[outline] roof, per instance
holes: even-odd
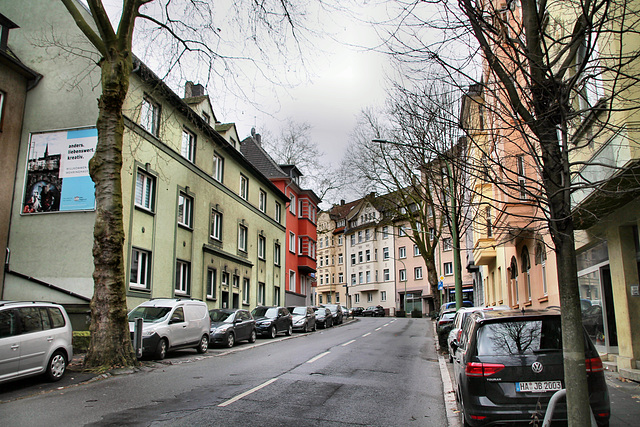
[[[240,150],[247,160],[253,164],[258,169],[267,177],[271,179],[276,178],[289,178],[289,176],[257,142],[255,138],[250,136],[242,140]]]
[[[560,316],[560,309],[557,307],[550,307],[546,309],[518,310],[481,310],[473,313],[472,315],[478,322],[502,319],[522,319],[531,317],[552,316]]]

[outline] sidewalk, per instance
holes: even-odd
[[[640,415],[640,383],[626,379],[616,372],[609,371],[605,371],[607,385],[610,396],[611,414],[610,423],[610,427],[634,427],[639,425]],[[453,373],[452,364],[446,361],[449,359],[445,352],[440,350],[434,323],[433,324],[436,349],[438,353],[438,358],[440,363],[443,386],[443,393],[448,422],[448,427],[460,427],[462,423],[459,411],[453,390]],[[453,405],[450,403],[453,398]]]

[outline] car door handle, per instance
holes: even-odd
[[[11,349],[14,350],[18,350],[20,346],[19,344],[15,344],[11,346]]]
[[[51,342],[55,339],[51,336],[49,337],[47,337],[47,341],[50,342]]]

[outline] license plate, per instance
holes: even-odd
[[[561,381],[535,381],[531,382],[515,382],[516,392],[540,392],[557,391],[562,388]]]

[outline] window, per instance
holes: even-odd
[[[276,243],[274,246],[274,263],[276,266],[280,266],[281,252],[281,247],[279,243]]]
[[[367,262],[371,261],[371,253],[369,249],[367,249],[365,253],[365,258]]]
[[[227,272],[223,272],[221,278],[221,286],[226,287],[228,287],[229,281],[229,273]]]
[[[406,226],[402,225],[404,226],[400,226],[398,230],[398,235],[399,237],[403,237],[406,236]]]
[[[363,283],[364,277],[363,272],[359,272],[358,275],[358,283]]]
[[[179,195],[178,208],[178,224],[182,225],[191,229],[192,225],[192,220],[193,216],[192,213],[193,199],[181,192]]]
[[[522,200],[526,199],[525,175],[525,168],[524,157],[525,156],[521,155],[516,156],[517,168],[518,179],[519,193],[519,198]]]
[[[265,294],[266,287],[265,283],[261,283],[261,281],[258,285],[258,304],[263,305],[266,303]]]
[[[338,256],[338,264],[341,265],[343,264],[343,255],[341,252]]]
[[[365,232],[365,241],[366,241],[370,240],[371,236],[370,235],[370,229],[366,229]]]
[[[135,200],[135,205],[142,208],[152,211],[154,207],[155,178],[148,174],[138,170],[136,179]]]
[[[223,182],[224,170],[224,158],[219,155],[216,153],[214,153],[213,158],[213,178],[217,181],[222,183]]]
[[[202,113],[203,119],[207,124],[210,124],[210,115],[205,112]]]
[[[415,280],[419,280],[423,278],[423,276],[422,267],[420,266],[414,268],[414,276]]]
[[[353,274],[351,274],[351,283],[352,285],[356,285],[356,277],[355,273]]]
[[[360,294],[355,294],[355,303],[360,303]]]
[[[536,249],[535,260],[536,264],[541,265],[542,275],[543,293],[545,296],[548,295],[547,287],[546,272],[546,251],[544,245],[540,243],[536,245]]]
[[[238,232],[238,248],[240,251],[247,252],[247,232],[248,232],[246,227],[242,225],[239,225]]]
[[[358,262],[361,263],[363,262],[363,253],[364,252],[360,251],[358,253]]]
[[[344,283],[344,273],[340,272],[342,273],[338,273],[338,283]]]
[[[212,209],[211,212],[211,222],[210,237],[215,240],[220,241],[222,240],[222,214]]]
[[[352,254],[351,255],[351,265],[355,265],[356,263],[356,254],[354,253]]]
[[[381,291],[381,301],[386,301],[386,291]]]
[[[385,282],[390,280],[390,270],[388,269],[384,269],[383,272],[383,281],[385,281]]]
[[[338,245],[341,246],[342,246],[343,242],[343,236],[341,235],[339,236],[338,237]]]
[[[406,258],[406,247],[404,246],[400,247],[399,248],[399,258],[402,259]]]
[[[521,270],[525,277],[527,293],[528,300],[531,301],[532,297],[531,285],[530,274],[530,261],[529,254],[527,246],[523,246],[521,253]]]
[[[274,218],[276,222],[280,223],[281,221],[282,207],[280,203],[279,202],[275,202],[275,209]]]
[[[354,246],[356,243],[356,239],[355,241],[356,237],[355,234],[351,234],[353,235],[350,235],[350,242],[351,246]]]
[[[279,306],[280,304],[280,287],[278,286],[274,286],[274,305]]]
[[[417,244],[414,244],[414,256],[419,256],[421,255],[420,250]]]
[[[140,122],[140,126],[153,135],[158,137],[159,130],[160,106],[149,98],[144,96],[141,107]]]
[[[207,281],[206,285],[207,293],[207,298],[212,299],[216,299],[217,272],[215,269],[207,268]]]
[[[150,277],[151,271],[150,267],[151,257],[151,253],[147,251],[135,248],[132,248],[130,278],[130,286],[132,287],[148,289],[150,288]]]
[[[389,237],[389,233],[388,226],[383,226],[382,231],[382,237],[383,239],[387,239]]]
[[[298,237],[298,253],[299,255],[303,255],[303,246],[304,241],[303,237]]]
[[[447,275],[453,275],[453,266],[452,262],[447,262],[445,263],[444,264],[444,274]]]
[[[442,242],[443,250],[444,251],[451,251],[452,249],[452,238],[450,237],[446,238],[444,238]]]
[[[290,199],[290,203],[289,208],[291,214],[296,215],[296,196],[292,193],[289,194]]]
[[[267,199],[267,194],[265,191],[261,190],[260,189],[259,196],[259,210],[265,213],[266,213]]]
[[[266,238],[263,236],[259,236],[258,239],[258,257],[261,261],[266,259]]]
[[[293,253],[297,252],[296,251],[296,237],[294,233],[292,232],[290,232],[289,237],[289,251]]]
[[[370,283],[371,281],[371,273],[368,269],[366,272],[366,283]]]
[[[403,282],[407,281],[406,269],[403,269],[399,270],[399,280]]]
[[[240,190],[239,194],[242,199],[248,200],[249,194],[249,183],[248,178],[243,175],[240,175]]]
[[[358,237],[358,243],[362,243],[363,239],[363,235],[362,231],[358,231],[357,235]]]
[[[191,162],[195,162],[195,147],[196,139],[195,135],[191,132],[183,128],[182,137],[182,142],[181,155],[185,158]]]
[[[298,204],[298,214],[300,218],[303,218],[303,211],[304,201],[301,199],[299,199]]]
[[[371,292],[370,292],[368,293],[367,294],[367,302],[372,302],[373,300],[373,296]]]
[[[390,254],[389,249],[388,247],[384,247],[383,250],[383,260],[388,260],[390,258]]]
[[[319,304],[322,304],[323,303],[323,299],[321,294],[317,296],[319,297],[318,298]]]
[[[243,304],[249,304],[250,294],[250,279],[248,278],[243,278],[243,279],[242,300]]]
[[[185,261],[178,260],[176,263],[176,271],[175,294],[189,294],[190,290],[190,263]]]
[[[296,290],[296,272],[292,270],[289,270],[289,289],[291,292],[295,292]]]

